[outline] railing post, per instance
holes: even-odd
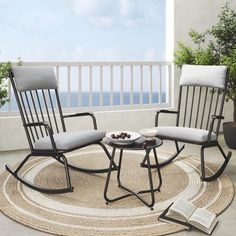
[[[59,84],[60,80],[59,79],[59,66],[57,64],[56,69],[56,77],[58,85],[58,89],[59,88]]]
[[[67,68],[67,81],[68,79],[67,84],[68,88],[67,89],[68,92],[67,97],[67,107],[71,107],[71,68],[69,65]]]
[[[111,65],[110,68],[110,105],[113,105],[113,65]]]
[[[79,65],[78,68],[78,107],[81,107],[82,105],[82,87],[81,72],[81,65]]]
[[[93,70],[91,64],[89,67],[89,104],[90,108],[92,105],[93,95],[92,94],[93,80]]]
[[[140,73],[141,77],[140,75],[141,82],[140,80],[141,85],[140,92],[140,104],[143,104],[143,65],[141,65],[140,68]]]
[[[103,104],[103,66],[100,66],[100,87],[99,102],[100,106],[104,105]]]
[[[152,70],[153,72],[152,65],[150,65],[149,68],[149,104],[152,104],[153,100],[152,96],[153,90],[153,84],[152,81],[153,83],[153,78],[152,74],[153,76]]]
[[[133,95],[134,90],[133,87],[133,78],[134,80],[133,75],[133,64],[132,66],[131,64],[130,69],[131,77],[130,75],[131,80],[130,83],[131,81],[130,88],[131,88],[130,93],[130,104],[134,104]]]
[[[124,81],[123,74],[123,65],[121,65],[120,68],[120,105],[123,105],[124,101],[124,82],[123,79]]]
[[[162,78],[162,71],[161,73],[162,68],[160,64],[158,67],[159,71],[159,75],[158,86],[159,89],[158,90],[159,101],[157,102],[162,103],[162,80],[161,82]]]
[[[167,65],[167,77],[166,82],[167,86],[166,87],[166,103],[171,104],[172,88],[172,76],[171,65]]]

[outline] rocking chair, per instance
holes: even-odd
[[[108,168],[104,169],[87,169],[68,164],[66,156],[63,154],[91,145],[96,144],[101,146],[105,152],[106,156],[110,159],[110,155],[106,148],[101,142],[105,135],[105,131],[97,130],[96,118],[92,113],[88,112],[80,113],[69,115],[63,115],[59,97],[57,81],[52,67],[18,66],[20,67],[13,67],[9,76],[16,99],[23,124],[31,152],[25,158],[15,170],[6,165],[6,170],[10,172],[15,178],[27,186],[40,192],[53,194],[71,192],[73,191],[70,178],[69,169],[70,168],[87,173],[101,173],[108,172]],[[19,172],[31,156],[45,156],[52,157],[64,166],[65,172],[65,176],[67,183],[66,187],[59,189],[51,189],[42,187],[29,182],[17,173]],[[75,117],[87,116],[91,118],[95,129],[82,131],[66,131],[65,120],[63,119]],[[114,162],[113,164],[113,170],[117,168]]]
[[[189,65],[183,65],[180,81],[180,85],[178,105],[177,111],[161,110],[156,112],[155,123],[156,129],[158,133],[158,137],[164,140],[170,140],[174,141],[176,148],[176,153],[158,165],[163,166],[168,164],[178,156],[180,152],[184,149],[184,145],[180,147],[178,143],[179,142],[201,145],[201,179],[208,182],[217,179],[223,172],[228,163],[232,153],[230,152],[226,155],[218,142],[218,137],[221,120],[225,118],[222,115],[225,98],[226,88],[225,80],[227,69],[225,66],[211,66]],[[218,171],[210,176],[206,176],[205,171],[204,149],[217,146],[224,159],[224,161]],[[177,115],[176,126],[159,126],[158,120],[160,114],[173,114]],[[141,164],[142,167],[146,167],[145,158]]]

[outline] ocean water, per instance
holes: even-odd
[[[79,105],[79,96],[78,92],[71,92],[70,97],[70,107],[78,107]],[[163,92],[161,97],[161,101],[159,101],[159,95],[157,92],[153,92],[152,95],[152,103],[157,104],[160,102],[165,103],[166,101],[166,94],[167,93]],[[89,92],[82,92],[81,97],[81,106],[84,107],[88,107],[89,105]],[[98,92],[93,92],[92,95],[92,106],[100,106],[100,93]],[[67,92],[59,92],[60,100],[62,108],[63,107],[67,107]],[[102,106],[109,106],[110,104],[110,93],[108,92],[103,92],[103,102]],[[120,97],[121,96],[120,92],[113,92],[113,106],[120,105]],[[129,105],[131,104],[130,97],[130,93],[128,92],[123,92],[123,104],[121,105]],[[133,92],[133,104],[140,104],[140,93],[138,92]],[[11,101],[11,107],[12,111],[16,111],[18,110],[14,94],[12,94]],[[143,92],[143,104],[149,104],[150,96],[149,92]],[[0,111],[8,111],[8,104],[5,104],[1,109],[0,107]]]
[[[89,93],[87,92],[83,92],[81,98],[81,107],[85,107],[89,106]],[[78,93],[77,93],[72,92],[71,95],[70,102],[72,107],[77,107],[79,102],[79,100]],[[98,92],[93,92],[92,97],[92,106],[100,106],[100,93]],[[110,93],[108,92],[103,92],[103,106],[109,106],[110,104]],[[119,92],[114,92],[113,95],[113,105],[121,105],[120,102],[120,96],[121,96]],[[124,92],[123,95],[123,105],[127,105],[131,104],[130,97],[130,93],[128,92]],[[60,98],[62,107],[63,107],[67,106],[67,93],[60,92]],[[133,103],[136,104],[140,104],[140,93],[138,92],[134,92],[133,95]],[[144,92],[143,95],[143,104],[148,104],[150,99],[149,92]],[[153,93],[152,96],[152,103],[159,103],[159,97],[158,93]],[[165,103],[166,99],[166,95],[164,92],[162,95],[162,102]]]

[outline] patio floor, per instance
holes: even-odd
[[[0,214],[1,236],[12,236],[17,234],[19,236],[42,236],[51,235],[45,233],[34,230],[19,224],[10,219],[1,213]],[[236,214],[236,200],[235,197],[233,201],[226,211],[222,213],[219,217],[219,224],[213,234],[216,236],[226,235],[228,236],[235,235],[234,231],[236,228],[235,224]],[[0,152],[0,172],[2,172],[6,163],[10,164],[10,165],[20,161],[28,152],[27,150],[22,150],[20,151],[4,152]],[[236,187],[236,150],[232,150],[233,153],[230,161],[224,173],[228,174]],[[199,154],[200,150],[199,146],[195,145],[185,145],[185,148],[181,155],[188,155]],[[219,154],[215,148],[212,148],[206,152],[206,160],[210,162],[215,162],[219,160],[214,160],[214,156]],[[185,231],[187,232],[183,232],[172,234],[177,236],[179,235],[183,236],[192,235],[194,236],[199,235],[206,235],[196,230],[191,230],[191,232]],[[228,149],[225,144],[222,136],[220,136],[219,140],[223,148],[227,153]],[[162,150],[166,150],[170,151],[170,146],[168,142],[167,142],[162,146]],[[171,149],[175,147],[171,145]]]

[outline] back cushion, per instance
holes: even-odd
[[[227,66],[215,66],[209,65],[211,66],[203,65],[183,65],[182,70],[182,72],[180,80],[180,85],[188,85],[203,86],[219,88],[224,89],[225,87],[225,79],[227,70]]]
[[[53,69],[53,67],[39,66],[13,66],[12,70],[14,77],[17,90],[20,92],[31,90],[44,89],[55,89],[58,87],[56,78],[55,73]]]

